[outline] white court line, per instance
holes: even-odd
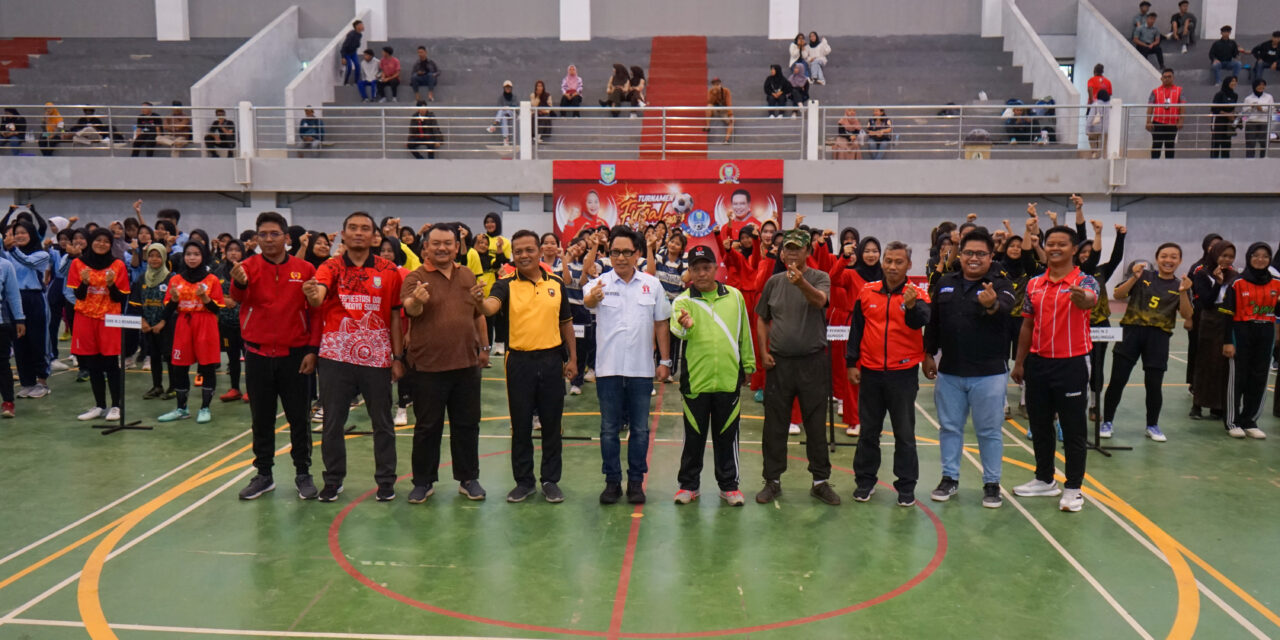
[[[1132,628],[1145,640],[1155,640],[1101,584],[1088,570],[1075,559],[1033,515],[1022,506],[1012,493],[1002,488],[1002,492],[1006,495],[1008,500],[1059,553],[1068,561],[1122,618]],[[924,410],[919,403],[915,402],[915,408],[940,432],[941,427],[934,417]],[[981,470],[981,465],[972,459],[972,454],[962,448],[962,453]]]
[[[159,632],[160,633],[179,633],[251,637],[303,638],[328,638],[346,640],[521,640],[507,637],[446,636],[430,635],[383,634],[370,634],[335,632],[277,631],[146,625],[134,624],[110,623],[111,628],[119,630]],[[76,628],[85,628],[84,622],[34,619],[14,619],[9,623],[17,625]]]

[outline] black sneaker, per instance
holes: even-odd
[[[523,501],[536,492],[535,486],[528,486],[516,485],[508,494],[506,498],[507,502],[514,503],[518,503]]]
[[[559,503],[564,501],[565,497],[563,493],[555,482],[544,482],[542,485],[542,490],[546,501],[550,503]]]
[[[982,506],[988,508],[998,508],[1002,506],[1002,498],[1000,490],[1000,485],[997,483],[988,483],[983,485],[983,493]]]
[[[834,506],[841,504],[841,500],[836,492],[830,482],[824,481],[812,486],[810,494],[825,503]]]
[[[393,500],[396,496],[393,484],[386,484],[384,485],[379,485],[376,494],[376,500],[380,502],[387,502]]]
[[[305,500],[313,499],[317,497],[318,493],[317,489],[310,474],[298,474],[295,478],[295,485],[297,489],[299,498]]]
[[[781,495],[782,491],[780,482],[775,480],[766,480],[761,491],[756,494],[755,499],[758,504],[766,504],[771,502]]]
[[[857,502],[868,502],[875,491],[875,485],[867,487],[856,487],[852,497]]]
[[[274,490],[275,487],[272,476],[259,474],[253,477],[249,483],[239,494],[239,499],[244,500],[253,500],[265,493]]]
[[[470,500],[484,500],[487,494],[483,488],[477,480],[469,480],[460,483],[458,490],[459,493],[466,496]]]
[[[626,495],[628,503],[633,504],[644,504],[646,500],[642,481],[629,481],[626,491]]]
[[[952,478],[944,476],[938,486],[931,494],[932,501],[944,502],[948,501],[950,497],[956,494],[958,489],[958,481]]]
[[[1189,417],[1194,420],[1200,420],[1204,419],[1201,407],[1193,405],[1189,413]]]
[[[343,490],[343,485],[339,484],[330,484],[326,483],[319,493],[317,498],[321,502],[335,502]]]
[[[599,502],[602,504],[614,504],[618,502],[622,495],[622,491],[620,483],[614,482],[607,482],[605,488],[599,496]]]
[[[153,387],[146,392],[142,396],[144,400],[154,399],[159,398],[163,396],[165,392],[162,387]]]
[[[897,503],[899,507],[910,507],[915,505],[916,501],[913,492],[906,492],[898,491]]]
[[[426,501],[428,497],[434,494],[434,490],[433,485],[429,484],[424,486],[420,485],[415,485],[408,496],[407,501],[412,504],[420,504]]]

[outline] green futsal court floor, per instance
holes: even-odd
[[[421,506],[406,503],[412,426],[398,429],[399,497],[389,504],[373,501],[372,456],[368,437],[352,436],[346,492],[333,504],[300,501],[292,489],[287,433],[279,434],[276,491],[249,503],[235,498],[252,473],[248,405],[215,403],[213,423],[198,426],[193,420],[105,436],[73,417],[91,405],[88,383],[74,383],[74,371],[53,376],[48,399],[18,401],[18,419],[0,422],[3,526],[0,538],[0,639],[129,638],[323,638],[410,639],[439,637],[740,638],[1280,638],[1280,420],[1270,417],[1271,392],[1261,424],[1270,440],[1230,440],[1219,423],[1191,420],[1184,378],[1185,332],[1178,332],[1166,385],[1162,426],[1170,439],[1161,445],[1144,439],[1141,383],[1129,385],[1110,443],[1135,447],[1108,458],[1090,451],[1083,512],[1058,512],[1056,498],[1013,498],[1008,491],[1031,478],[1032,452],[1018,414],[1004,425],[1004,507],[983,509],[975,440],[969,431],[959,494],[944,504],[927,499],[940,477],[931,385],[923,381],[916,414],[921,474],[915,508],[896,507],[891,487],[892,437],[885,437],[881,489],[868,504],[852,502],[852,446],[833,453],[833,482],[845,503],[831,508],[811,498],[800,437],[791,437],[791,462],[780,501],[763,507],[750,500],[760,486],[762,407],[744,393],[741,448],[743,508],[725,507],[715,496],[708,450],[701,500],[686,506],[672,504],[682,435],[680,396],[675,385],[658,386],[646,506],[597,504],[603,481],[597,440],[566,440],[562,504],[504,502],[511,480],[506,399],[500,362],[484,373],[481,477],[489,500],[473,503],[458,495],[446,466],[435,496]],[[583,396],[567,397],[565,433],[574,437],[598,434],[596,387],[586,384]],[[149,383],[148,373],[128,373],[128,415],[152,424],[173,402],[139,400]],[[368,426],[362,407],[352,413],[355,426]]]

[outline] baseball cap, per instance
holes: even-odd
[[[710,80],[710,84],[717,84],[721,83],[721,79],[718,77],[714,77]]]
[[[783,240],[783,247],[793,246],[799,248],[808,248],[812,242],[812,238],[809,232],[802,229],[793,229],[784,233]]]
[[[504,87],[509,86],[513,86],[513,84],[511,80],[505,80],[503,84]]]
[[[709,247],[704,245],[699,245],[690,250],[687,259],[690,267],[701,261],[716,262],[716,257],[713,250]]]

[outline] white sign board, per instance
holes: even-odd
[[[827,339],[830,341],[847,341],[849,336],[850,328],[848,325],[829,325],[827,328]]]
[[[111,328],[117,328],[141,330],[142,326],[142,317],[140,316],[113,314],[109,314],[105,316],[105,326]]]
[[[1093,342],[1118,342],[1122,341],[1123,330],[1122,327],[1091,327],[1091,338]]]

